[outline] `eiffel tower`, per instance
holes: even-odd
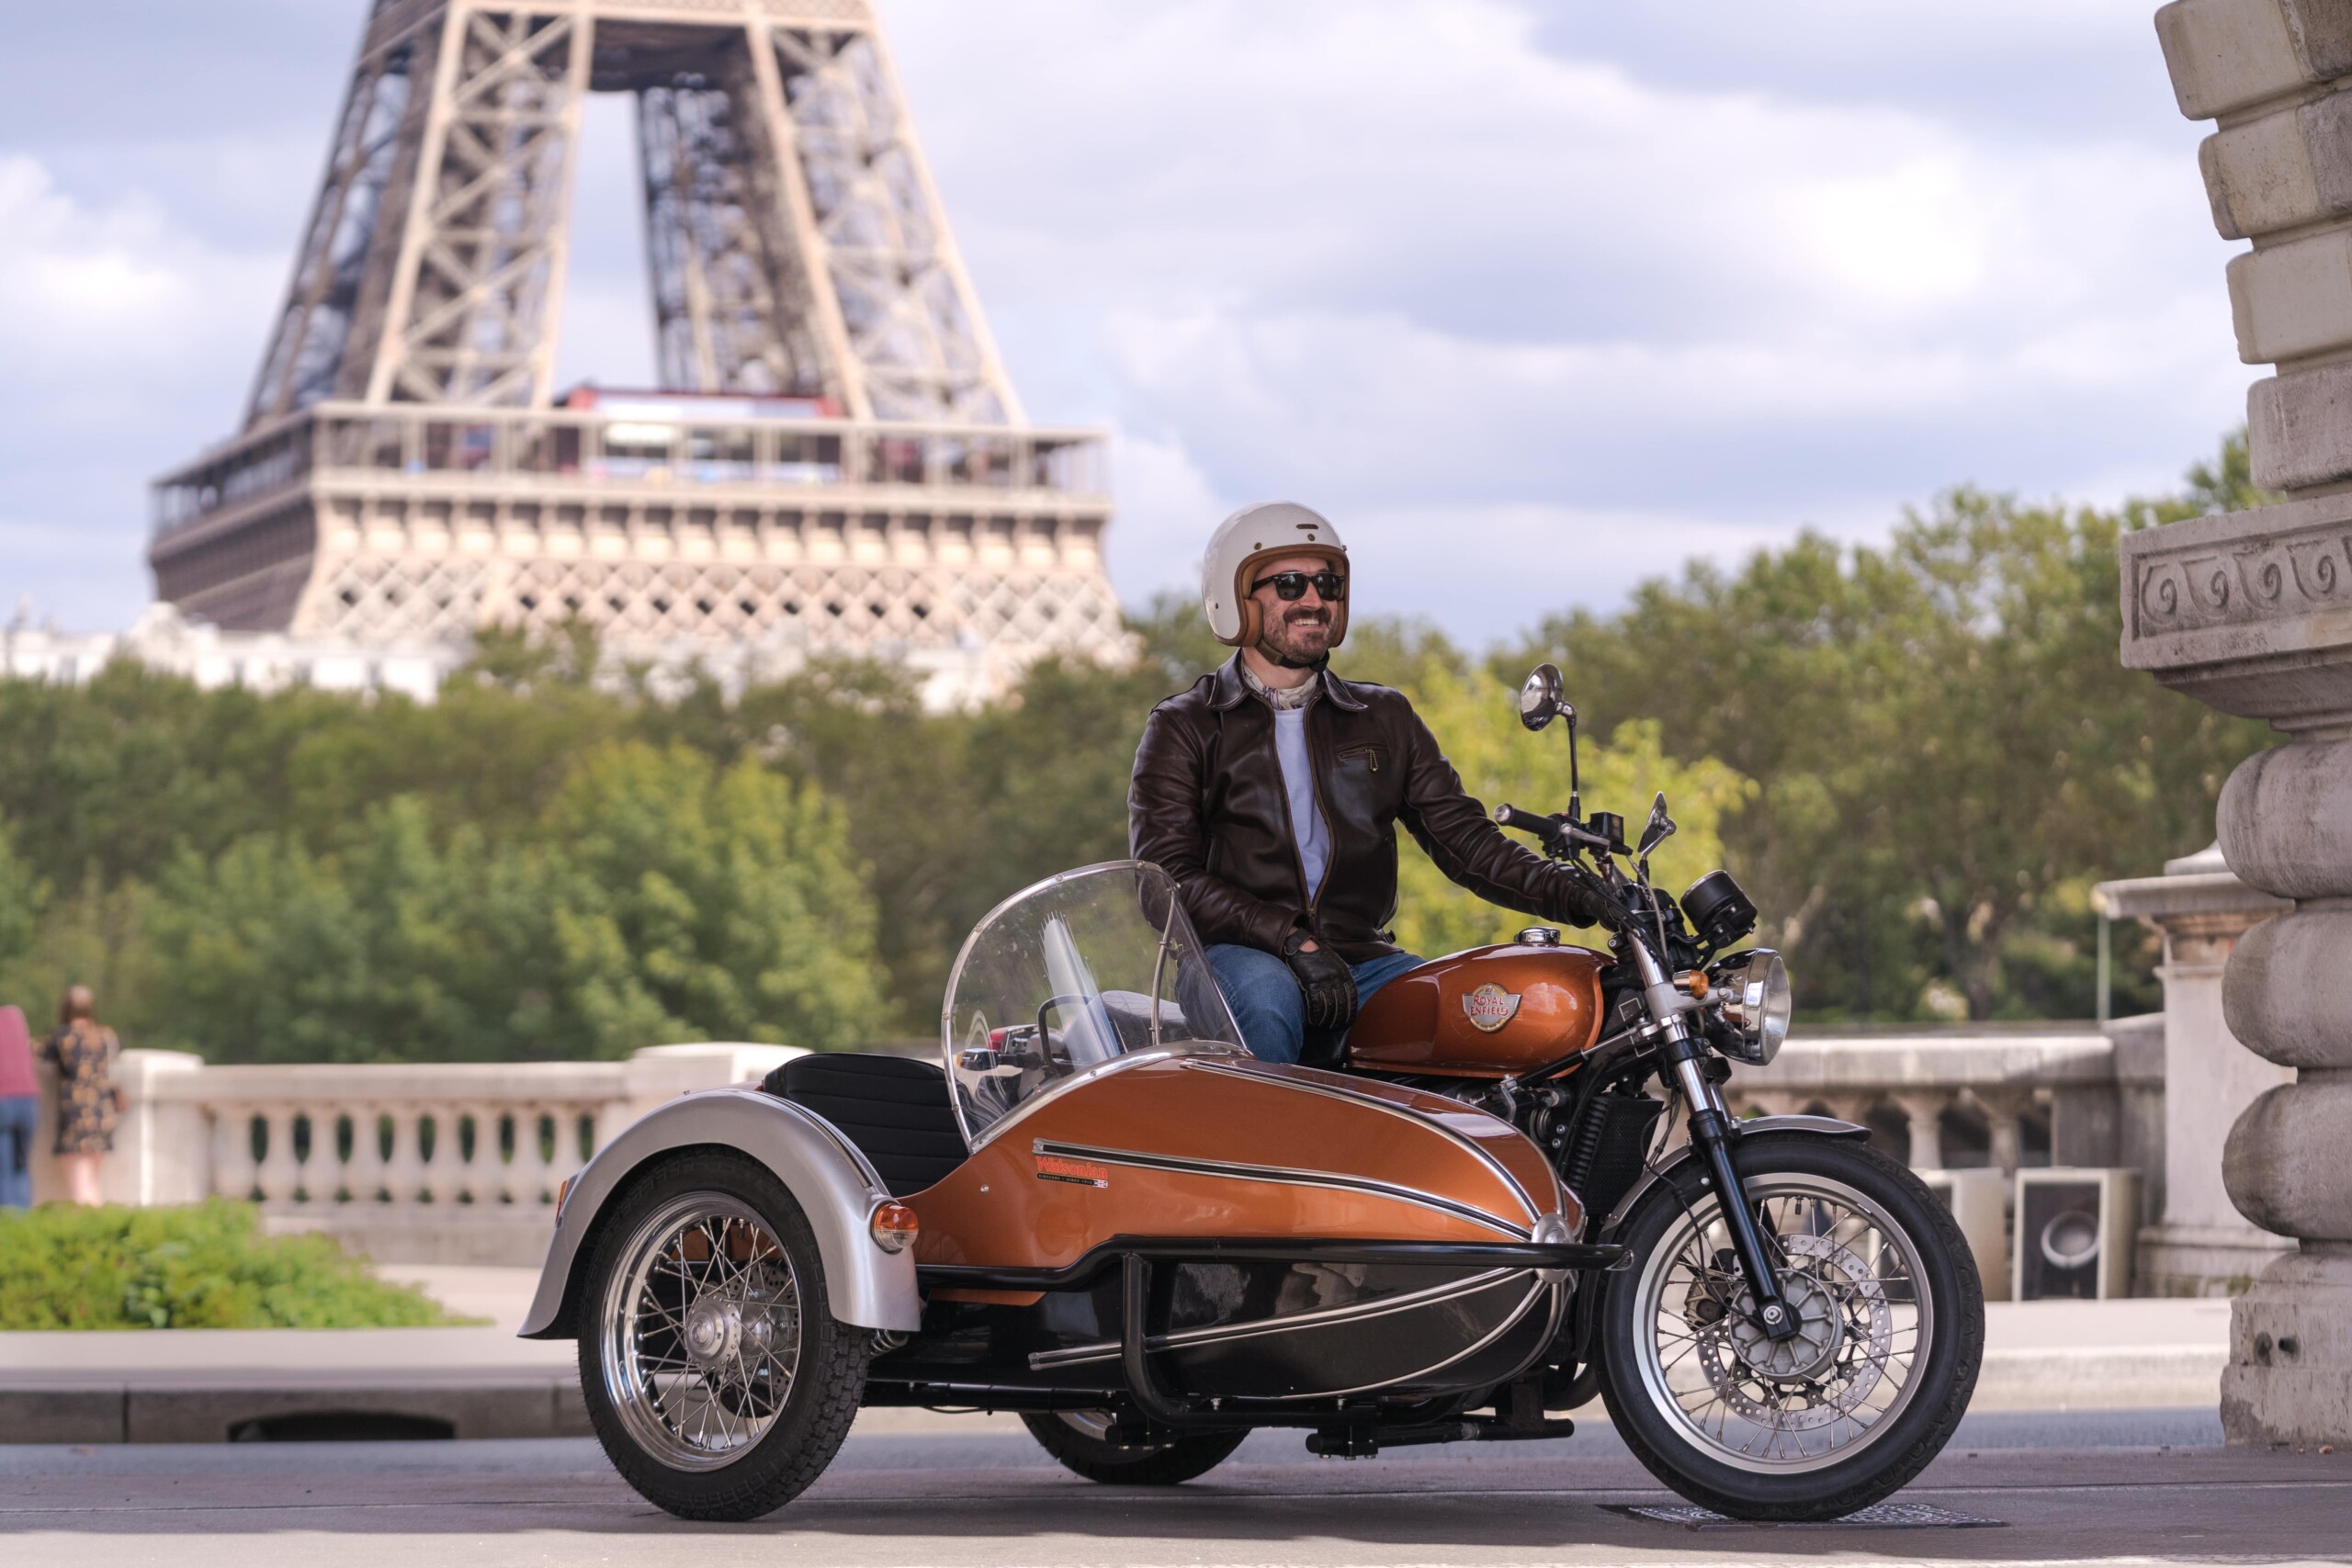
[[[883,38],[866,0],[374,0],[315,204],[237,436],[155,481],[151,560],[160,598],[227,629],[279,630],[368,645],[458,638],[493,624],[536,627],[582,615],[624,650],[763,639],[853,654],[955,649],[1012,666],[1050,650],[1105,655],[1121,635],[1101,549],[1109,513],[1102,431],[1028,425],[992,343],[924,162]],[[634,94],[660,388],[558,391],[554,377],[582,103],[591,91]]]

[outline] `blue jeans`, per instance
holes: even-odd
[[[0,1207],[29,1207],[33,1198],[29,1166],[32,1145],[40,1120],[40,1101],[37,1096],[0,1096]]]
[[[1309,1041],[1305,1023],[1305,1000],[1297,978],[1281,956],[1240,944],[1210,944],[1207,958],[1251,1055],[1264,1061],[1296,1063]],[[1400,952],[1351,965],[1361,1008],[1383,985],[1425,962],[1417,956]],[[1312,1043],[1323,1053],[1335,1052],[1345,1037],[1320,1031]]]

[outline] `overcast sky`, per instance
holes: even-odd
[[[1565,604],[1611,605],[1632,582],[1698,554],[1728,560],[1808,525],[1864,539],[1952,482],[2098,501],[2166,488],[2240,418],[2250,370],[2235,362],[2218,241],[2151,27],[2152,0],[1792,1],[1328,0],[881,0],[914,113],[981,296],[1032,418],[1115,428],[1113,575],[1130,603],[1194,579],[1200,542],[1231,505],[1279,495],[1325,510],[1354,547],[1363,609],[1423,614],[1480,646]],[[79,0],[72,6],[7,5],[0,79],[0,615],[21,595],[70,628],[119,627],[146,602],[144,480],[232,431],[318,175],[366,0]],[[627,99],[591,104],[561,365],[565,378],[644,385],[652,375]]]

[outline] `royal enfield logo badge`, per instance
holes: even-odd
[[[1481,1032],[1494,1032],[1512,1020],[1519,1009],[1521,998],[1520,994],[1508,992],[1498,984],[1487,983],[1464,995],[1462,1005],[1470,1022]]]

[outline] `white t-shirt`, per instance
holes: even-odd
[[[1279,708],[1274,712],[1277,753],[1285,785],[1295,838],[1305,870],[1310,903],[1317,896],[1331,858],[1331,836],[1317,804],[1311,772],[1312,766],[1306,728],[1307,707]]]

